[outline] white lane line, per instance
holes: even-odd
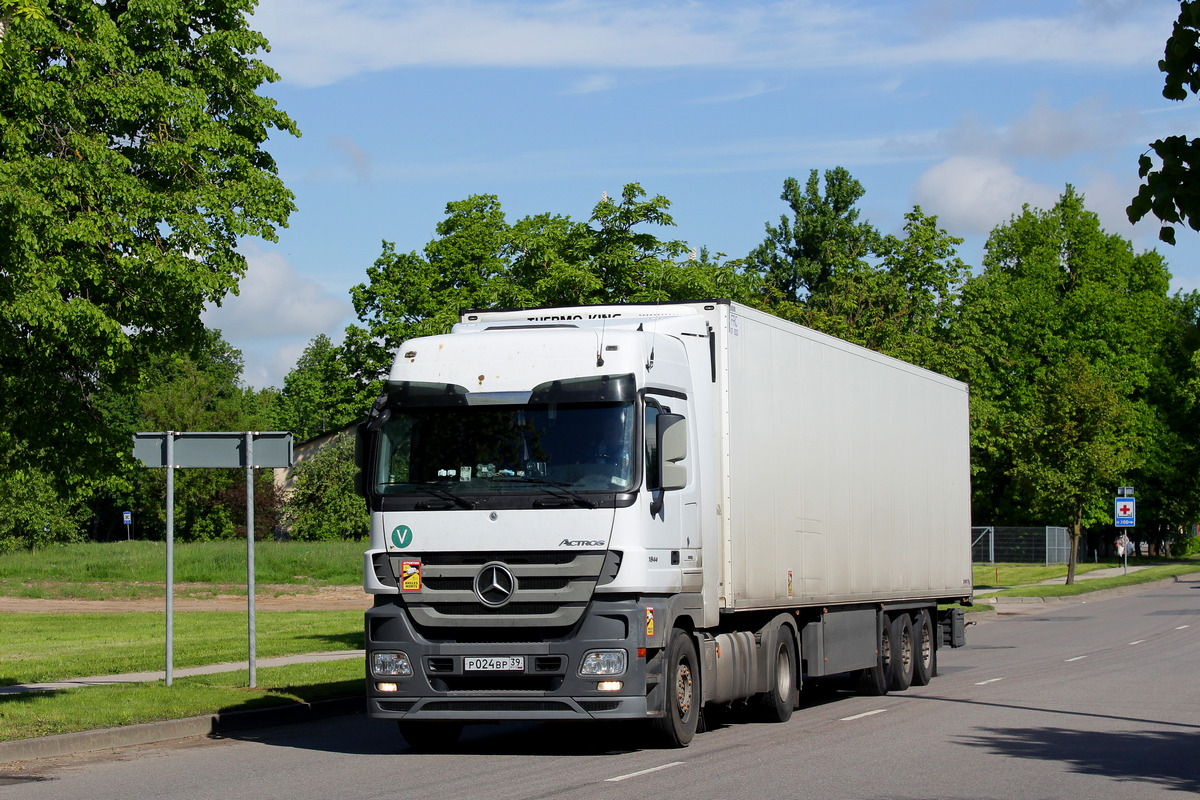
[[[1073,657],[1075,658],[1066,659],[1064,663],[1068,663],[1085,659],[1088,657],[1084,654],[1083,656]]]
[[[606,782],[618,782],[637,777],[684,764],[686,762],[672,762],[665,764],[635,772],[607,779]]]
[[[996,682],[1001,681],[1005,678],[1002,677],[998,677],[975,683],[975,685],[980,686],[985,685]]]
[[[1190,625],[1183,625],[1176,627],[1175,630],[1182,630],[1190,627]]]
[[[877,709],[872,711],[866,712],[859,714],[842,718],[838,721],[852,721],[878,714],[883,713],[888,709]]]
[[[1143,643],[1146,640],[1137,640],[1132,642],[1130,642],[1128,646],[1132,646]]]

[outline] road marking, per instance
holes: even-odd
[[[1132,642],[1131,643],[1130,641],[1129,646],[1133,646],[1144,642],[1146,640],[1137,640]]]
[[[886,712],[887,709],[877,709],[872,711],[867,712],[843,718],[838,721],[851,721]]]
[[[998,677],[976,683],[975,685],[980,686],[985,685],[996,682],[1001,681],[1005,678],[1002,677]]]
[[[606,782],[619,782],[628,779],[642,776],[651,773],[684,764],[686,762],[672,762],[665,764],[628,774],[606,779]]]
[[[1178,627],[1174,629],[1177,630],[1182,630],[1187,628],[1191,626],[1189,625],[1183,625]]]
[[[1075,658],[1066,659],[1064,663],[1068,663],[1085,659],[1088,657],[1084,654],[1083,656],[1073,657]]]

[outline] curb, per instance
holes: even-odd
[[[297,723],[362,712],[366,708],[365,695],[253,710],[227,712],[181,719],[135,724],[121,727],[70,733],[51,736],[0,742],[0,764],[78,754],[92,751],[147,744],[197,736],[213,736],[247,729]]]

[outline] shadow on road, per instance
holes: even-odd
[[[1200,760],[1195,756],[1200,749],[1200,732],[1183,731],[1105,732],[1052,728],[1015,728],[992,730],[974,737],[960,739],[962,744],[987,750],[995,754],[1013,757],[1058,762],[1075,773],[1102,775],[1114,780],[1154,784],[1168,789],[1200,794]]]

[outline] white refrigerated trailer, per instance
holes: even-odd
[[[371,543],[364,560],[364,585],[376,601],[365,617],[369,716],[396,720],[410,745],[436,745],[456,738],[464,723],[521,719],[647,719],[669,745],[687,745],[705,705],[751,705],[769,719],[786,721],[809,678],[852,672],[865,692],[880,694],[928,682],[935,673],[938,648],[963,644],[962,611],[937,608],[971,599],[968,393],[965,384],[734,303],[711,301],[466,312],[450,334],[410,340],[401,346],[385,390],[359,431],[359,487],[371,510]]]

